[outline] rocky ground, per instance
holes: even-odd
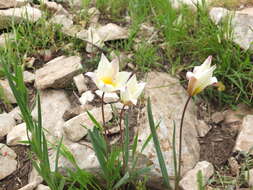
[[[43,126],[47,132],[47,139],[51,142],[56,142],[63,136],[63,142],[73,154],[80,168],[88,170],[97,169],[99,165],[94,152],[89,148],[91,144],[87,136],[87,130],[80,125],[93,126],[86,112],[88,109],[100,123],[102,122],[101,111],[101,99],[102,93],[85,74],[85,60],[79,55],[72,55],[58,54],[48,50],[42,54],[43,63],[36,65],[37,57],[28,57],[26,69],[23,74],[25,83],[29,90],[31,105],[34,101],[36,90],[40,91],[43,122]],[[182,190],[197,190],[197,172],[201,170],[208,190],[215,189],[225,189],[218,179],[220,175],[230,176],[232,180],[246,176],[242,173],[248,170],[250,175],[248,182],[242,180],[242,184],[231,184],[230,189],[247,190],[253,186],[253,173],[251,157],[248,153],[253,145],[253,131],[252,126],[253,120],[252,109],[241,103],[237,110],[230,109],[219,111],[213,105],[199,99],[191,101],[186,113],[183,140],[182,168],[184,177],[180,182]],[[100,10],[92,6],[88,11],[90,18],[84,25],[78,25],[73,21],[75,16],[70,12],[65,4],[48,1],[44,1],[43,8],[23,0],[0,0],[0,28],[3,32],[0,37],[0,43],[1,47],[6,47],[6,40],[14,40],[13,34],[4,32],[7,27],[11,25],[11,19],[18,23],[25,19],[35,23],[43,16],[43,11],[47,10],[53,15],[48,22],[62,25],[61,31],[66,35],[82,40],[86,43],[85,52],[87,58],[92,57],[96,54],[100,56],[102,52],[109,54],[112,61],[119,62],[122,68],[136,72],[135,65],[129,61],[133,55],[122,52],[116,54],[113,50],[109,52],[103,48],[110,42],[127,39],[129,32],[128,26],[129,18],[125,18],[125,23],[112,23],[106,20],[101,20]],[[173,164],[172,140],[173,122],[179,126],[182,111],[187,98],[187,92],[181,84],[179,79],[167,73],[160,71],[153,71],[142,75],[142,80],[147,82],[144,95],[136,108],[126,108],[130,115],[130,126],[133,133],[138,131],[140,147],[150,133],[147,118],[145,104],[147,97],[151,99],[155,121],[160,121],[160,126],[157,131],[169,175],[173,175]],[[27,190],[32,189],[43,190],[50,189],[43,184],[43,180],[32,167],[28,148],[22,141],[27,141],[26,127],[7,80],[3,78],[0,83],[11,106],[9,107],[2,102],[0,106],[6,111],[0,114],[0,190]],[[222,7],[216,7],[210,8],[210,18],[217,24],[221,24],[223,19],[229,14],[232,18],[232,26],[234,30],[234,42],[244,49],[252,49],[253,28],[253,10],[250,3],[244,3],[235,13]],[[145,165],[152,163],[151,178],[149,179],[150,189],[163,189],[157,184],[161,184],[161,173],[153,143],[149,143],[143,153],[144,158],[141,164]],[[119,101],[119,95],[115,93],[105,93],[105,119],[107,123],[115,121],[115,117],[123,106]],[[156,29],[149,23],[142,23],[139,35],[144,36],[151,43],[158,40]],[[115,124],[110,129],[110,137],[111,143],[117,143],[119,139],[119,128]],[[64,158],[60,157],[59,168],[70,168],[74,167]],[[52,149],[49,153],[53,169],[56,152]],[[80,9],[80,1],[75,0],[71,6]],[[37,119],[36,104],[32,112],[34,119]],[[192,1],[184,1],[188,4],[194,8]],[[174,6],[180,6],[176,0]],[[244,166],[247,160],[249,165]],[[31,65],[37,69],[32,70]],[[175,140],[178,142],[178,135]]]

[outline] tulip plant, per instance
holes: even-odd
[[[88,113],[91,119],[97,128],[94,128],[93,131],[89,130],[89,135],[91,138],[94,150],[96,154],[104,175],[103,175],[107,182],[107,189],[115,189],[124,184],[129,180],[137,176],[140,176],[141,173],[148,171],[148,168],[143,168],[139,170],[135,170],[134,172],[127,170],[129,157],[129,136],[128,117],[124,118],[125,124],[125,134],[123,134],[123,130],[122,123],[124,116],[124,111],[126,107],[134,106],[137,104],[138,98],[141,94],[146,84],[143,82],[138,83],[135,75],[129,72],[119,71],[119,63],[112,61],[111,63],[104,54],[102,54],[97,70],[93,72],[86,73],[86,75],[90,77],[99,89],[103,92],[101,100],[102,106],[102,114],[103,122],[102,127],[90,113]],[[106,126],[104,116],[104,99],[105,93],[111,92],[120,93],[120,101],[123,105],[120,114],[119,118],[120,138],[120,151],[115,151],[110,144],[108,137],[109,133],[110,134],[108,129]],[[137,157],[133,154],[136,152],[138,136],[136,136],[134,142],[132,150],[132,156],[133,164],[131,169],[134,170],[137,162]],[[122,155],[123,164],[119,167],[111,166],[107,167],[108,163],[116,164],[120,161],[118,159],[121,151]],[[115,174],[121,170],[120,172],[123,177],[115,184],[116,180],[111,177],[117,175]],[[102,129],[104,135],[104,139],[100,134],[98,129]],[[144,147],[151,138],[151,134],[150,136],[144,144],[142,149],[143,151]],[[121,168],[118,170],[115,168]]]
[[[217,78],[213,76],[213,71],[215,70],[216,66],[211,66],[212,56],[209,56],[204,62],[202,65],[194,67],[193,72],[187,72],[186,76],[189,81],[187,91],[189,96],[184,106],[181,118],[179,133],[179,147],[178,160],[176,154],[175,131],[175,124],[174,122],[173,141],[173,155],[174,163],[175,183],[175,190],[179,190],[179,181],[181,177],[181,168],[182,140],[183,124],[186,110],[189,103],[192,97],[198,94],[204,90],[207,87],[211,85],[216,85],[217,83]],[[162,152],[160,146],[157,134],[151,107],[150,99],[149,98],[148,105],[148,117],[149,121],[153,139],[159,162],[165,185],[166,185],[168,189],[172,189],[170,184],[169,182],[169,178]],[[178,162],[178,166],[177,168],[177,164]]]

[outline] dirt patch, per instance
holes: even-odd
[[[9,176],[4,179],[0,181],[0,190],[17,190],[22,187],[28,183],[28,176],[30,172],[32,167],[32,163],[30,159],[29,158],[29,148],[25,146],[22,146],[18,145],[20,146],[16,146],[10,147],[16,152],[17,156],[17,161],[18,163],[16,171]]]
[[[199,139],[200,145],[200,160],[205,160],[210,162],[216,166],[220,166],[226,162],[231,155],[235,144],[235,140],[236,136],[233,132],[232,134],[231,129],[220,126],[214,125],[213,127],[205,137]]]

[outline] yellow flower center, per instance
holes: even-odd
[[[112,77],[102,77],[101,80],[102,80],[104,84],[115,86],[116,86],[115,82],[114,82]]]

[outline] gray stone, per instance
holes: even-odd
[[[158,135],[168,172],[170,176],[174,175],[172,138],[173,136],[173,124],[175,121],[176,129],[176,147],[178,147],[179,139],[179,128],[182,112],[186,101],[188,97],[187,93],[183,87],[180,84],[179,80],[165,73],[157,72],[152,72],[147,75],[147,85],[145,88],[145,96],[150,97],[154,119],[156,124],[161,123],[157,130]],[[199,124],[197,120],[196,108],[191,100],[190,102],[185,115],[182,144],[182,174],[193,168],[199,159],[199,155],[200,147],[198,141],[198,136],[196,128]],[[161,177],[161,171],[153,142],[150,142],[145,149],[143,153],[153,163],[152,168],[153,177],[150,179],[155,181]],[[147,118],[146,109],[144,109],[143,117],[138,127],[139,141],[138,148],[141,149],[142,145],[150,134],[150,130],[149,123]],[[178,150],[177,152],[177,158],[178,156]]]
[[[3,88],[4,95],[8,102],[11,103],[16,103],[16,101],[15,96],[14,96],[7,80],[0,80],[0,88]]]
[[[32,73],[28,71],[24,71],[23,74],[25,84],[26,83],[33,83],[35,79],[35,74]]]
[[[53,12],[54,13],[56,14],[54,15],[65,15],[70,16],[67,10],[64,8],[63,7],[61,4],[54,2],[45,1],[43,2],[47,9]]]
[[[8,133],[7,138],[7,145],[11,145],[9,146],[16,145],[28,145],[21,142],[19,141],[28,141],[27,135],[26,124],[24,123],[21,124],[20,124],[12,128],[12,130]]]
[[[10,33],[4,33],[0,35],[0,46],[2,47],[6,47],[6,43],[10,42],[8,41],[13,41],[14,39],[14,34]]]
[[[213,7],[210,11],[209,13],[210,17],[215,24],[217,24],[221,22],[223,18],[224,19],[228,14],[229,16],[229,10],[226,9],[222,7]]]
[[[70,109],[71,107],[71,103],[67,96],[67,95],[64,90],[54,90],[50,89],[41,91],[40,96],[41,102],[42,118],[42,122],[43,128],[45,128],[47,132],[46,135],[47,139],[51,141],[53,141],[56,139],[60,140],[59,139],[64,135],[62,127],[64,123],[63,116],[66,110]],[[36,106],[32,113],[34,118],[37,119],[37,109]]]
[[[17,155],[16,154],[14,151],[5,145],[1,143],[0,144],[0,169],[1,167],[0,174],[0,180],[1,180],[10,175],[16,170],[17,166],[17,161],[15,159]]]
[[[56,15],[52,17],[50,21],[55,24],[58,24],[62,26],[64,31],[65,27],[67,29],[73,26],[73,20],[67,16],[65,15]]]
[[[207,125],[203,120],[199,120],[199,124],[196,126],[197,132],[199,137],[203,137],[210,131],[211,127],[212,126]]]
[[[87,113],[83,113],[71,119],[64,123],[63,127],[64,131],[66,134],[67,138],[68,138],[73,141],[78,141],[88,134],[88,129],[91,129],[94,125],[93,123],[90,119]],[[94,117],[100,124],[102,121],[102,117],[101,108],[95,108],[90,111],[90,112]],[[104,107],[105,113],[105,120],[106,122],[110,120],[112,117],[112,113],[111,109],[109,105],[107,105]],[[87,129],[83,127],[83,126],[87,127]]]
[[[86,91],[88,90],[87,83],[88,82],[86,78],[85,78],[83,74],[80,74],[78,75],[73,78],[75,85],[76,86],[79,93],[80,94],[81,94]]]
[[[104,96],[104,102],[106,103],[110,103],[117,102],[119,100],[119,96],[115,93],[105,93]],[[100,90],[96,90],[95,92],[102,100],[103,91]]]
[[[72,80],[72,78],[80,73],[82,69],[81,60],[81,58],[77,56],[73,56],[69,57],[62,56],[57,58],[56,58],[47,63],[44,67],[36,71],[35,76],[35,81],[36,87],[39,89],[54,88],[63,88],[67,86]]]
[[[14,20],[14,23],[18,23],[24,20],[30,21],[31,22],[35,22],[39,19],[41,18],[42,14],[40,10],[29,5],[19,8],[12,8],[4,10],[0,10],[0,29],[2,29],[11,26],[11,25]]]
[[[48,186],[41,184],[40,183],[36,189],[37,190],[50,190],[50,188]]]
[[[80,103],[83,105],[87,104],[88,102],[92,102],[95,96],[91,91],[87,91],[83,93],[79,99]]]
[[[14,119],[10,114],[2,113],[4,114],[0,114],[0,137],[3,137],[7,135],[12,129],[16,124]]]
[[[85,144],[87,145],[77,143],[73,143],[71,144],[66,146],[68,149],[73,155],[75,159],[77,164],[80,168],[81,169],[86,169],[84,170],[95,172],[93,171],[98,171],[100,167],[94,151],[89,147],[92,147],[92,145],[88,143]],[[60,169],[64,169],[69,168],[74,169],[74,167],[67,159],[62,156],[60,156],[58,165]],[[50,157],[50,165],[52,170],[54,171],[55,165],[55,161],[56,155],[55,151]]]
[[[27,0],[0,0],[0,9],[5,9],[10,8],[23,6],[23,5],[27,4]]]
[[[234,151],[239,151],[248,152],[253,146],[253,137],[252,139],[253,133],[253,127],[252,129],[253,121],[253,115],[246,115],[248,116],[244,117],[242,124],[242,128],[238,136],[237,135],[236,143],[234,149]]]
[[[22,123],[23,119],[22,120],[21,112],[18,106],[16,107],[10,112],[8,114],[15,120],[16,124],[18,124]]]
[[[197,176],[198,172],[201,171],[203,178],[203,184],[206,184],[209,178],[213,175],[214,171],[214,168],[212,164],[206,161],[200,161],[202,162],[198,162],[196,166],[191,170],[186,173],[186,175],[181,179],[179,184],[182,189],[183,190],[196,190],[198,189]]]

